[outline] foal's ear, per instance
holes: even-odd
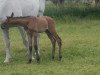
[[[5,16],[7,17],[7,21],[9,21],[10,17],[9,16]]]
[[[6,16],[7,18],[8,21],[10,19],[8,18],[13,18],[14,14],[13,11],[11,15],[12,16]]]
[[[8,15],[7,17],[6,15],[8,21],[9,18]]]
[[[14,16],[14,13],[12,11],[11,18]]]

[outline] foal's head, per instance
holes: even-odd
[[[1,24],[1,28],[4,29],[9,28],[8,23],[9,25],[10,18],[11,18],[15,15],[12,13],[10,17],[6,17],[8,18],[3,22]]]

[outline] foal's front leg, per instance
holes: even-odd
[[[28,40],[29,40],[28,44],[29,50],[28,48],[29,52],[29,63],[33,62],[32,61],[32,35],[30,34],[28,34]]]
[[[36,54],[37,63],[41,62],[40,61],[40,53],[39,50],[40,52],[39,46],[39,42],[40,34],[38,33],[34,33],[34,46]]]
[[[10,47],[9,34],[9,29],[2,29],[4,34],[5,41],[6,49],[6,57],[4,63],[9,63],[10,61],[11,56],[10,53]]]
[[[24,28],[19,26],[18,28],[22,37],[23,41],[23,43],[25,46],[27,50],[27,54],[29,54],[29,50],[28,43],[29,39],[28,38],[27,33]],[[33,59],[34,59],[33,55],[32,58]]]

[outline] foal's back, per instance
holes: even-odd
[[[47,30],[48,29],[49,30],[53,30],[51,29],[55,30],[54,22],[52,18],[47,16],[42,16],[38,17],[33,17],[33,22],[30,21],[29,25],[28,26],[29,29],[37,32],[43,32]]]

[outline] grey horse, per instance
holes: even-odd
[[[0,20],[1,22],[5,20],[6,20],[6,16],[10,16],[13,11],[15,17],[22,16],[42,16],[44,12],[45,6],[45,0],[0,0]],[[4,36],[5,40],[6,50],[6,57],[4,61],[5,63],[9,63],[10,61],[11,56],[10,53],[10,48],[9,33],[9,29],[7,28],[8,29],[3,29]],[[28,41],[26,33],[23,27],[18,27],[19,30],[21,34],[23,41],[23,43],[26,47],[28,50]],[[37,36],[38,34],[38,39],[37,40],[39,44],[39,42],[40,35],[38,32]],[[39,45],[38,47],[38,53],[39,51]]]

